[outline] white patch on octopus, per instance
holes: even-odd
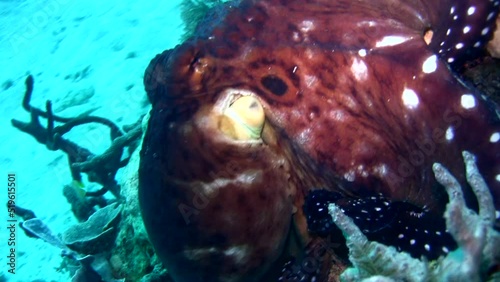
[[[437,70],[437,57],[436,55],[432,55],[425,60],[422,65],[422,71],[427,74],[432,73]]]
[[[453,127],[448,127],[448,129],[446,131],[445,136],[446,140],[450,141],[453,140],[454,136],[454,132]]]
[[[411,89],[407,88],[406,87],[402,93],[402,100],[404,105],[409,109],[414,109],[418,106],[419,102],[419,99],[415,91]]]
[[[244,245],[242,246],[234,246],[224,250],[224,254],[228,257],[231,257],[237,264],[242,265],[246,264],[250,258],[249,254],[248,256],[249,250],[248,246]]]
[[[378,175],[378,176],[382,177],[386,175],[388,170],[386,164],[379,164],[373,168],[374,174]]]
[[[491,143],[495,143],[499,141],[500,139],[500,133],[498,132],[494,132],[490,137],[490,141]]]
[[[305,83],[310,89],[317,81],[318,80],[316,76],[312,75],[305,75],[304,77]]]
[[[476,102],[474,96],[471,94],[463,94],[461,97],[461,106],[466,109],[471,109],[475,107],[476,106]]]
[[[346,114],[343,110],[339,109],[335,109],[330,111],[329,110],[329,114],[328,112],[330,118],[336,121],[342,122],[346,120]]]
[[[345,179],[350,182],[353,182],[355,179],[355,172],[351,170],[351,171],[346,172],[344,175],[344,179]]]
[[[364,61],[357,58],[354,58],[354,59],[351,66],[351,71],[356,79],[356,80],[361,81],[365,81],[368,77],[368,70],[366,65]]]
[[[477,9],[473,6],[471,6],[467,11],[467,15],[469,15],[469,16],[473,15],[476,10]]]
[[[380,40],[376,42],[375,47],[379,48],[380,47],[388,47],[398,45],[403,43],[409,39],[408,37],[398,36],[395,35],[391,36],[386,36],[384,37]]]
[[[315,25],[313,21],[309,20],[304,20],[299,24],[299,28],[303,33],[307,33],[315,28]]]

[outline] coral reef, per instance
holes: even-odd
[[[131,281],[172,281],[167,272],[156,255],[147,235],[142,218],[138,201],[138,170],[140,158],[140,151],[136,150],[131,156],[128,164],[124,169],[121,184],[121,195],[123,203],[122,218],[119,227],[119,232],[115,241],[115,245],[111,251],[110,263],[116,276],[124,278]],[[148,114],[143,118],[142,125],[142,131],[145,133],[149,116]]]
[[[128,164],[124,169],[123,174],[123,178],[120,184],[122,188],[121,195],[123,203],[122,218],[119,227],[119,232],[114,246],[111,252],[111,263],[115,272],[119,277],[123,277],[129,280],[134,281],[151,279],[153,281],[158,281],[157,278],[166,276],[166,271],[155,255],[153,247],[148,238],[141,215],[138,200],[138,171],[140,156],[138,149],[131,156]],[[145,115],[143,122],[143,131],[144,133],[149,115]]]
[[[106,252],[113,245],[116,233],[116,228],[120,220],[120,216],[121,206],[116,203],[107,206],[97,211],[90,217],[88,221],[71,226],[63,233],[61,238],[53,234],[49,227],[43,221],[38,218],[32,218],[20,223],[21,228],[26,232],[29,237],[38,238],[43,240],[48,243],[61,249],[67,253],[73,253],[73,251],[82,254],[94,254]]]
[[[50,151],[60,150],[67,154],[72,178],[71,183],[63,187],[63,194],[71,205],[73,213],[81,223],[69,227],[61,236],[55,235],[45,223],[37,217],[33,211],[16,206],[14,212],[25,220],[20,224],[27,236],[40,239],[62,250],[62,255],[65,259],[60,269],[68,270],[72,276],[72,281],[113,281],[117,276],[111,265],[110,252],[115,243],[122,210],[120,190],[120,186],[115,179],[118,170],[128,164],[129,157],[122,159],[123,150],[128,149],[130,154],[137,147],[142,132],[141,119],[133,125],[125,126],[121,129],[108,119],[89,115],[90,111],[73,118],[63,117],[53,114],[51,101],[47,101],[45,111],[29,105],[34,87],[34,80],[31,75],[26,78],[26,90],[22,104],[23,108],[31,114],[30,123],[12,119],[12,125],[18,129],[31,135],[40,143],[45,145]],[[103,154],[95,155],[89,150],[61,137],[77,126],[94,123],[104,125],[110,128],[111,145]],[[87,191],[83,189],[82,173],[87,174],[89,181],[101,184],[102,188],[95,191]],[[103,196],[108,191],[112,193],[115,199],[110,199]],[[48,121],[45,128],[40,122],[40,118],[44,118]]]
[[[79,259],[78,260],[81,266],[75,273],[72,278],[72,282],[85,282],[90,281],[95,282],[102,281],[104,282],[123,281],[123,279],[117,280],[113,277],[111,267],[107,259],[101,255],[96,256],[89,255]]]
[[[63,263],[60,268],[69,271],[73,282],[100,281],[117,281],[114,277],[112,268],[107,258],[105,250],[107,246],[112,246],[114,239],[112,231],[114,227],[109,226],[115,225],[119,214],[120,208],[114,204],[95,213],[89,222],[70,227],[66,232],[66,236],[72,237],[75,243],[66,241],[53,233],[47,225],[41,220],[35,217],[27,219],[19,225],[29,237],[38,238],[62,250],[61,254],[64,258]],[[35,216],[33,212],[19,207],[22,213],[29,214]],[[81,253],[86,254],[88,251],[96,254],[82,256]],[[87,236],[90,234],[98,234],[94,236]],[[78,249],[79,253],[71,249]],[[101,233],[98,232],[104,229]]]
[[[375,242],[370,242],[354,223],[334,204],[330,205],[329,212],[333,220],[342,231],[346,239],[349,250],[349,258],[354,266],[346,270],[341,276],[341,281],[484,281],[498,274],[490,273],[500,262],[500,233],[493,228],[495,218],[495,214],[492,197],[486,185],[475,164],[474,156],[467,152],[463,152],[467,174],[467,180],[474,192],[480,205],[480,209],[477,214],[466,206],[459,183],[443,166],[437,163],[432,166],[436,178],[445,188],[450,200],[444,215],[449,231],[460,247],[435,261],[414,259],[407,253],[399,252],[394,248]]]
[[[466,82],[472,85],[478,89],[497,104],[500,104],[500,59],[487,56],[485,56],[466,63],[463,70],[461,74]]]

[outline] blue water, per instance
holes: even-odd
[[[52,100],[52,109],[56,115],[71,117],[93,109],[92,115],[104,117],[121,126],[132,123],[149,110],[142,82],[144,71],[149,62],[156,54],[177,44],[182,32],[182,28],[177,1],[135,1],[87,1],[65,0],[11,1],[1,0],[0,5],[0,138],[0,169],[4,182],[0,197],[6,202],[8,195],[7,185],[9,173],[15,175],[15,202],[18,206],[32,210],[50,229],[55,234],[59,234],[77,222],[65,197],[62,192],[63,186],[72,181],[66,155],[60,151],[50,151],[31,136],[18,130],[11,125],[11,119],[28,122],[31,116],[21,106],[25,88],[25,79],[28,74],[33,75],[35,83],[31,105],[44,110],[46,100]],[[70,281],[70,273],[62,267],[61,250],[39,239],[29,238],[17,225],[13,236],[15,245],[8,245],[11,234],[6,227],[2,227],[0,245],[0,281]],[[102,153],[110,144],[108,128],[101,126],[91,125],[80,127],[63,136],[97,154]],[[7,210],[2,208],[3,225],[11,224],[8,219],[22,221],[19,217],[10,218]],[[84,188],[90,190],[98,189],[99,185],[90,183],[84,175],[83,182]],[[11,248],[15,248],[15,264],[9,267]],[[46,119],[41,119],[42,126],[46,126]],[[117,176],[118,182],[122,176],[120,171]]]

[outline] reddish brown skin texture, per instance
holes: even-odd
[[[500,132],[498,118],[477,95],[475,108],[465,109],[461,104],[461,95],[476,92],[462,85],[441,61],[437,61],[437,70],[431,73],[422,72],[423,61],[433,55],[434,42],[427,46],[422,37],[425,31],[439,23],[439,16],[429,12],[435,3],[411,1],[406,4],[391,5],[381,1],[269,1],[243,1],[239,6],[229,7],[226,17],[212,26],[200,28],[196,36],[156,57],[146,71],[145,86],[153,107],[141,155],[139,196],[145,225],[156,251],[176,281],[258,281],[281,255],[294,218],[305,244],[308,236],[301,207],[306,193],[315,188],[331,189],[352,197],[365,193],[382,193],[390,199],[406,201],[441,212],[446,202],[444,190],[436,183],[431,168],[433,163],[440,162],[452,172],[464,186],[467,198],[472,195],[465,181],[461,152],[467,150],[473,153],[495,199],[495,206],[500,209],[500,184],[494,177],[500,173],[500,144],[490,142],[491,133]],[[263,105],[266,115],[266,125],[260,142],[235,142],[217,129],[218,118],[212,109],[224,99],[228,89],[251,91]],[[287,85],[284,95],[276,95],[263,84],[263,77],[278,77]],[[387,47],[376,47],[376,43],[386,35],[404,35],[405,43]],[[402,92],[408,88],[417,93],[419,101],[417,108],[410,108],[402,102]],[[453,140],[445,139],[445,132],[452,126]],[[369,52],[366,56],[359,55],[360,48]]]

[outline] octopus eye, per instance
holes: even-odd
[[[263,86],[274,94],[278,96],[283,96],[288,91],[288,87],[286,83],[281,79],[278,77],[271,75],[269,75],[264,77],[260,80]]]
[[[190,60],[189,65],[190,74],[189,80],[190,86],[192,91],[199,91],[201,88],[203,79],[206,79],[207,75],[213,73],[213,64],[211,64],[210,58],[206,57],[199,53],[198,53]]]
[[[196,67],[200,62],[202,58],[199,54],[196,54],[192,59],[189,65],[190,65],[191,70],[192,69],[196,68]]]
[[[230,137],[237,140],[256,140],[260,138],[265,120],[265,115],[264,110],[260,102],[255,97],[249,96],[242,96],[236,100],[224,111],[223,116],[219,125],[220,130]]]

